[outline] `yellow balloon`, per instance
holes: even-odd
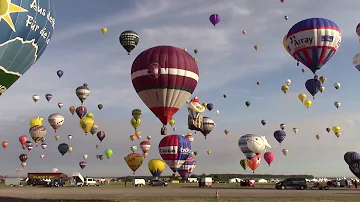
[[[289,91],[289,86],[287,85],[283,85],[281,88],[281,91],[282,89],[283,93],[287,93],[288,89]]]
[[[166,164],[163,160],[157,159],[151,159],[148,163],[148,168],[151,173],[153,176],[154,177],[160,177],[161,173],[165,170]]]
[[[135,134],[135,135],[139,140],[141,137],[141,132],[140,131],[136,131]]]
[[[141,119],[137,119],[137,120],[134,118],[131,119],[131,124],[135,130],[140,127],[141,123]]]
[[[42,126],[42,124],[43,118],[39,117],[37,117],[35,118],[30,120],[29,123],[30,127],[37,126]]]
[[[92,128],[94,124],[94,120],[93,119],[88,117],[83,117],[85,118],[80,119],[79,123],[81,128],[82,128],[82,129],[86,134],[91,131],[91,127]]]
[[[143,151],[143,155],[145,159],[148,155],[148,153],[146,152],[144,153]]]
[[[310,100],[306,100],[305,99],[304,104],[308,109],[312,104],[312,101]]]
[[[55,140],[59,140],[60,138],[60,136],[56,135],[55,138]]]
[[[259,46],[257,45],[255,45],[254,48],[256,51],[258,50]]]
[[[332,131],[336,134],[337,134],[341,132],[341,130],[340,126],[333,126]]]
[[[107,31],[107,28],[102,28],[101,30],[103,34],[107,33],[108,29]]]
[[[302,94],[304,93],[300,94],[299,93],[298,97],[302,103],[303,103],[307,96],[305,95],[307,94]]]
[[[171,127],[175,125],[175,120],[171,119],[169,122],[169,124]]]
[[[147,138],[149,141],[152,137],[153,136],[147,136]]]
[[[208,152],[207,150],[207,154],[210,155],[211,153],[210,149]]]
[[[137,139],[136,135],[130,135],[130,140],[133,141]]]
[[[142,165],[144,158],[143,156],[137,153],[130,153],[132,154],[128,154],[125,158],[124,156],[124,159],[131,170],[135,173],[136,170]]]
[[[68,150],[69,154],[73,149],[72,145],[71,147],[70,145]]]

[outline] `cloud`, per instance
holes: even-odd
[[[288,1],[284,3],[268,1],[227,1],[211,2],[203,0],[195,0],[172,2],[161,0],[136,1],[120,6],[109,5],[101,18],[96,15],[87,19],[78,17],[74,24],[57,29],[48,50],[34,66],[2,96],[1,114],[2,140],[7,140],[10,144],[2,157],[4,162],[8,162],[1,171],[9,174],[19,167],[18,155],[22,153],[18,140],[19,135],[28,134],[28,120],[39,115],[45,118],[44,123],[48,130],[48,148],[44,150],[37,148],[30,152],[23,151],[29,155],[28,165],[24,171],[48,171],[53,167],[57,167],[68,174],[79,170],[78,164],[85,152],[89,155],[88,164],[83,175],[127,175],[132,173],[125,164],[123,157],[130,152],[130,146],[139,142],[131,142],[129,136],[134,131],[129,123],[132,108],[140,108],[144,112],[140,129],[144,137],[150,134],[153,138],[151,152],[138,172],[139,175],[149,174],[146,167],[148,159],[158,158],[157,145],[162,137],[159,133],[161,123],[147,108],[139,98],[133,88],[130,77],[130,68],[135,57],[144,50],[150,47],[160,45],[171,45],[186,49],[199,59],[200,79],[195,93],[202,101],[214,104],[215,109],[204,114],[213,118],[217,125],[206,140],[198,132],[192,149],[198,151],[196,173],[243,173],[238,163],[243,156],[237,145],[238,138],[247,133],[266,135],[276,156],[274,163],[270,168],[263,163],[256,172],[261,173],[309,173],[317,175],[349,175],[349,171],[342,159],[343,152],[358,149],[357,136],[358,114],[354,113],[357,108],[356,86],[350,82],[357,79],[356,75],[349,72],[347,66],[352,65],[348,51],[356,52],[357,37],[355,31],[359,5],[356,1],[327,3],[327,1],[319,0],[315,3],[308,1]],[[328,79],[325,92],[316,96],[311,108],[307,110],[297,98],[298,93],[306,92],[303,82],[312,76],[308,71],[302,74],[293,59],[282,49],[282,39],[293,24],[306,18],[319,16],[331,19],[339,25],[343,33],[343,43],[338,52],[321,73],[325,73]],[[68,108],[72,105],[79,106],[80,102],[75,94],[75,88],[87,82],[92,93],[84,103],[88,110],[95,113],[96,122],[108,135],[98,151],[94,146],[99,142],[95,136],[85,136],[78,126],[78,117],[69,115]],[[118,42],[119,33],[128,29],[136,30],[140,36],[140,42],[129,57]],[[65,125],[58,131],[62,139],[56,142],[53,138],[55,134],[45,120],[53,112],[59,112],[65,115]],[[188,133],[186,108],[182,108],[175,116],[177,133]],[[278,129],[281,123],[286,123],[288,136],[280,147],[272,136],[273,132]],[[58,142],[69,142],[75,149],[71,154],[61,157],[57,150]],[[96,160],[95,155],[102,153],[105,148],[112,148],[115,153],[110,160]],[[340,124],[343,135],[338,139],[332,134],[326,134],[325,128]],[[215,28],[208,22],[209,14],[220,13],[221,21]],[[76,13],[67,13],[65,9],[58,9],[59,16],[58,23],[65,19],[64,12],[69,19],[78,16],[80,11]],[[280,88],[288,77],[292,80],[289,92],[285,95],[281,92]],[[30,97],[34,94],[38,94],[42,97],[38,103],[34,103]],[[63,78],[57,79],[56,72],[59,68],[65,71]],[[331,86],[335,82],[342,82],[342,88],[337,91]],[[344,104],[335,112],[333,101],[340,101]],[[94,13],[98,8],[89,6],[84,15]],[[53,93],[53,99],[49,102],[45,101],[45,93]],[[286,157],[281,154],[282,147],[291,151]],[[100,31],[103,26],[110,30],[103,36]],[[292,134],[292,127],[299,127],[299,134]],[[64,109],[58,109],[57,102],[64,102]],[[259,122],[265,118],[269,123],[264,127]],[[96,108],[99,103],[105,104],[101,112]],[[75,137],[70,142],[66,138],[69,133]],[[248,100],[252,102],[248,109],[243,103]],[[44,152],[46,159],[42,161],[38,156]],[[226,128],[231,132],[226,137],[223,132]],[[318,142],[315,138],[316,134],[322,135]],[[198,55],[193,54],[193,49],[199,49]],[[260,50],[254,51],[254,45],[258,45]],[[206,150],[212,150],[211,156],[206,154]],[[247,35],[242,35],[241,30],[247,30]],[[215,110],[220,110],[220,115],[215,115]],[[284,20],[285,15],[289,16],[289,21]],[[227,99],[222,98],[222,94],[227,94]],[[171,173],[168,167],[165,174]],[[349,19],[349,12],[354,15]],[[99,168],[105,173],[98,173]],[[255,85],[260,80],[260,86]]]

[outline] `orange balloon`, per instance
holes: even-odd
[[[320,138],[320,135],[316,135],[316,137],[319,141]]]
[[[259,155],[255,155],[252,160],[248,160],[250,159],[246,158],[246,163],[251,170],[253,170],[253,174],[254,172],[258,167],[261,163],[261,157]]]
[[[74,115],[76,111],[76,107],[75,106],[71,106],[69,109],[69,111],[70,111],[72,115]]]
[[[133,141],[137,139],[138,138],[134,135],[130,135],[130,140]]]
[[[3,140],[2,145],[4,149],[8,146],[8,142],[6,141],[4,141]]]
[[[136,137],[139,138],[141,137],[141,132],[140,131],[136,131],[135,134]]]
[[[243,30],[242,33],[244,36],[246,34],[246,30]]]

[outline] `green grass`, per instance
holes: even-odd
[[[243,202],[290,202],[288,201],[295,202],[356,202],[360,200],[358,199],[313,199],[305,198],[307,199],[285,198],[273,198],[265,199],[267,198],[262,199],[262,198],[258,199],[250,198],[238,198],[234,199],[230,198],[222,199],[208,199],[210,198],[204,199],[193,199],[189,198],[183,199],[153,199],[149,198],[129,199],[106,200],[42,200],[20,199],[7,199],[9,198],[4,199],[0,198],[1,201],[12,202],[67,202],[135,202],[139,201],[154,202],[200,202],[205,201],[230,202],[234,201]]]

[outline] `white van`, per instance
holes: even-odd
[[[132,183],[134,186],[144,186],[145,184],[145,179],[134,179]]]
[[[204,177],[203,179],[202,177],[199,183],[199,186],[202,187],[212,187],[213,180],[212,177]]]

